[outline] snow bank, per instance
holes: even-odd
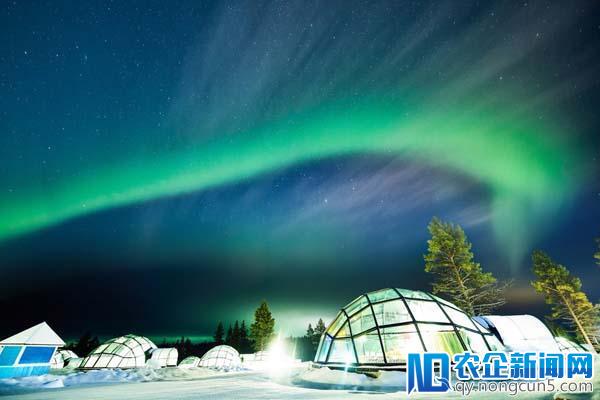
[[[291,379],[292,384],[303,387],[317,389],[352,390],[386,392],[396,392],[401,390],[405,390],[406,380],[406,373],[398,371],[382,371],[377,378],[370,377],[363,374],[347,372],[338,370],[334,370],[325,367],[321,368],[313,368],[300,372]]]
[[[227,372],[201,368],[180,369],[176,368],[163,368],[159,369],[147,368],[125,370],[117,369],[106,369],[74,372],[66,370],[59,370],[50,374],[18,378],[0,379],[0,395],[13,394],[25,391],[51,389],[84,385],[112,384],[138,382],[161,381],[190,380],[205,378],[223,374]]]

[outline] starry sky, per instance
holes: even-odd
[[[3,2],[0,14],[0,129],[0,304],[13,310],[0,326],[13,331],[44,319],[66,338],[78,337],[85,329],[106,337],[132,332],[157,337],[210,335],[219,320],[249,319],[259,300],[269,300],[281,331],[298,335],[317,318],[331,319],[339,308],[363,292],[391,286],[428,290],[429,279],[422,270],[429,221],[434,215],[461,224],[473,242],[477,260],[499,277],[515,279],[504,312],[545,314],[544,301],[529,288],[531,250],[541,247],[580,276],[593,302],[600,296],[600,282],[593,258],[600,229],[600,119],[600,27],[596,17],[600,8],[594,1],[559,2],[257,1]]]

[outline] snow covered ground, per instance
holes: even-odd
[[[105,370],[85,372],[62,372],[36,377],[0,380],[0,395],[2,399],[41,400],[69,400],[94,399],[143,400],[176,399],[181,400],[204,399],[350,399],[405,399],[403,374],[396,372],[385,372],[377,379],[355,374],[325,369],[311,369],[305,364],[294,369],[271,371],[240,371],[222,372],[199,368],[184,370],[175,368],[122,370]],[[598,391],[593,396],[589,394],[556,396],[548,393],[519,394],[518,399],[600,399]],[[507,394],[493,395],[483,393],[470,398],[490,400],[516,398]],[[438,398],[461,398],[459,394],[438,396],[415,395],[409,398],[421,399],[431,397]],[[600,389],[600,374],[596,374],[595,385]]]

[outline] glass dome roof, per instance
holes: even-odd
[[[315,363],[335,367],[369,367],[379,369],[403,369],[409,352],[445,352],[453,354],[465,351],[480,352],[502,350],[503,346],[495,336],[453,304],[429,293],[404,289],[388,288],[361,295],[343,308],[322,336],[315,358]]]
[[[146,353],[153,349],[156,349],[156,345],[146,337],[129,334],[109,340],[92,351],[82,362],[79,368],[84,369],[115,368],[132,368],[143,367],[146,363]]]
[[[202,356],[199,362],[198,366],[203,367],[221,369],[225,369],[236,368],[241,364],[241,360],[238,351],[232,347],[227,345],[219,345],[214,347]]]

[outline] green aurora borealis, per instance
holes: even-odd
[[[533,123],[521,117],[491,109],[459,107],[445,109],[441,106],[417,107],[413,104],[373,101],[363,104],[337,104],[290,117],[282,121],[265,125],[256,131],[214,140],[190,150],[161,154],[157,157],[123,161],[60,183],[39,193],[29,193],[4,199],[0,214],[0,238],[6,238],[49,226],[88,213],[141,201],[199,190],[251,178],[259,174],[305,161],[356,153],[395,154],[464,173],[488,186],[492,197],[493,223],[499,239],[516,258],[520,257],[528,240],[529,226],[561,205],[578,181],[578,150],[567,146],[546,123]]]

